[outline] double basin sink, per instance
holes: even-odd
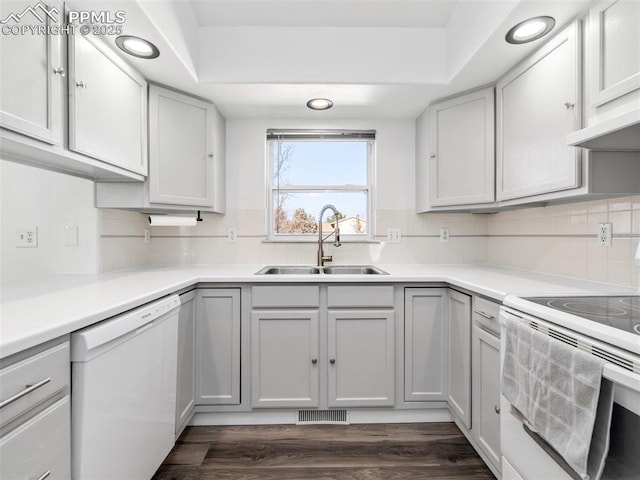
[[[315,275],[330,274],[334,275],[338,274],[347,275],[386,275],[386,272],[376,267],[368,265],[358,265],[354,266],[344,265],[338,266],[326,266],[322,267],[316,266],[268,266],[255,273],[258,275]]]

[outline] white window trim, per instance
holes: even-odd
[[[340,238],[342,243],[369,243],[375,241],[375,204],[374,197],[375,175],[375,139],[363,139],[368,143],[367,166],[367,185],[361,185],[288,185],[279,187],[279,191],[304,192],[320,191],[337,192],[343,191],[350,192],[366,192],[367,202],[367,233],[363,235],[341,234]],[[272,140],[267,139],[266,152],[267,159],[266,192],[267,198],[266,203],[267,207],[266,212],[267,242],[282,243],[317,243],[318,234],[278,234],[273,232],[274,209],[274,191],[277,190],[273,182],[273,160],[272,149],[268,146]],[[317,216],[320,212],[308,212]],[[309,131],[310,134],[317,134],[317,131]],[[322,141],[322,137],[318,135],[317,139]],[[341,206],[335,205],[339,211]],[[340,141],[338,138],[333,141]]]

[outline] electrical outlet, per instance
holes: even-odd
[[[387,239],[388,243],[401,243],[401,230],[399,229],[387,229]]]
[[[151,232],[149,228],[145,228],[144,231],[144,243],[146,244],[150,244],[151,238]]]
[[[612,227],[612,223],[600,223],[598,224],[597,241],[598,246],[611,247]]]
[[[38,246],[37,227],[31,227],[27,228],[16,229],[16,247],[23,248],[34,248]]]
[[[450,234],[449,228],[440,228],[440,242],[445,243],[449,242]]]
[[[237,239],[237,230],[233,229],[229,229],[228,232],[228,241],[231,242],[235,242]]]

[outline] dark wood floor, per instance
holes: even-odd
[[[405,480],[410,479],[491,479],[495,478],[454,423],[421,423],[417,424],[388,424],[301,426],[290,425],[256,426],[188,427],[152,480],[189,480],[234,479],[240,480],[363,479]]]

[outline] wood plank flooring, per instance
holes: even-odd
[[[416,423],[406,424],[322,425],[297,426],[293,425],[188,427],[152,480],[208,480],[212,479],[257,480],[344,480],[383,480],[436,479],[458,480],[495,478],[454,423]]]

